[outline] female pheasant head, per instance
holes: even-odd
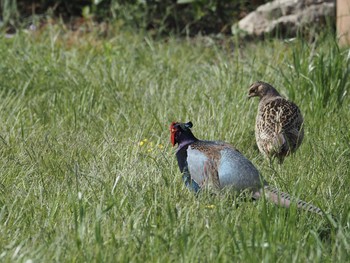
[[[170,131],[171,135],[170,139],[173,146],[175,146],[175,144],[178,144],[179,146],[184,143],[196,141],[197,140],[193,134],[190,129],[193,125],[192,122],[183,123],[177,122],[172,122],[170,126]]]
[[[274,87],[267,83],[260,81],[258,81],[251,85],[249,89],[248,98],[257,97],[258,97],[261,99],[267,96],[272,97],[276,96],[280,96],[280,95],[276,89]]]

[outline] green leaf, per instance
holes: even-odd
[[[178,0],[177,3],[180,4],[187,4],[192,3],[197,1],[195,0]]]

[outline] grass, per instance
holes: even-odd
[[[93,34],[80,35],[51,26],[42,32],[31,34],[21,33],[11,39],[1,39],[0,44],[0,145],[0,262],[221,262],[347,262],[350,257],[349,206],[350,164],[349,51],[339,49],[332,37],[321,37],[313,44],[297,39],[290,41],[274,40],[245,44],[239,49],[230,49],[228,45],[204,44],[200,41],[171,39],[154,41],[146,37],[125,32],[117,32],[106,40]],[[279,208],[262,200],[255,202],[242,202],[233,198],[232,193],[225,191],[215,197],[203,193],[196,197],[183,186],[169,138],[169,123],[176,120],[194,122],[193,132],[200,138],[225,140],[232,143],[257,166],[267,180],[281,189],[315,204],[338,218],[334,226],[327,219],[296,210]],[[273,173],[255,146],[254,129],[257,100],[247,100],[247,89],[254,80],[265,80],[298,104],[305,117],[305,140],[298,152]]]

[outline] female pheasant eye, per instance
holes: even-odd
[[[257,87],[255,86],[256,87],[251,87],[249,91],[249,94],[255,94],[257,91]]]

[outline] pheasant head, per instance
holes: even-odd
[[[197,140],[193,134],[190,129],[193,125],[192,122],[182,123],[176,122],[172,122],[170,126],[170,131],[171,137],[170,135],[170,140],[173,146],[175,146],[177,143],[179,146],[184,143],[196,141]]]
[[[267,83],[260,81],[254,83],[250,86],[248,94],[248,98],[257,97],[258,97],[261,99],[265,97],[266,96],[280,96],[280,95],[276,89],[274,87]]]

